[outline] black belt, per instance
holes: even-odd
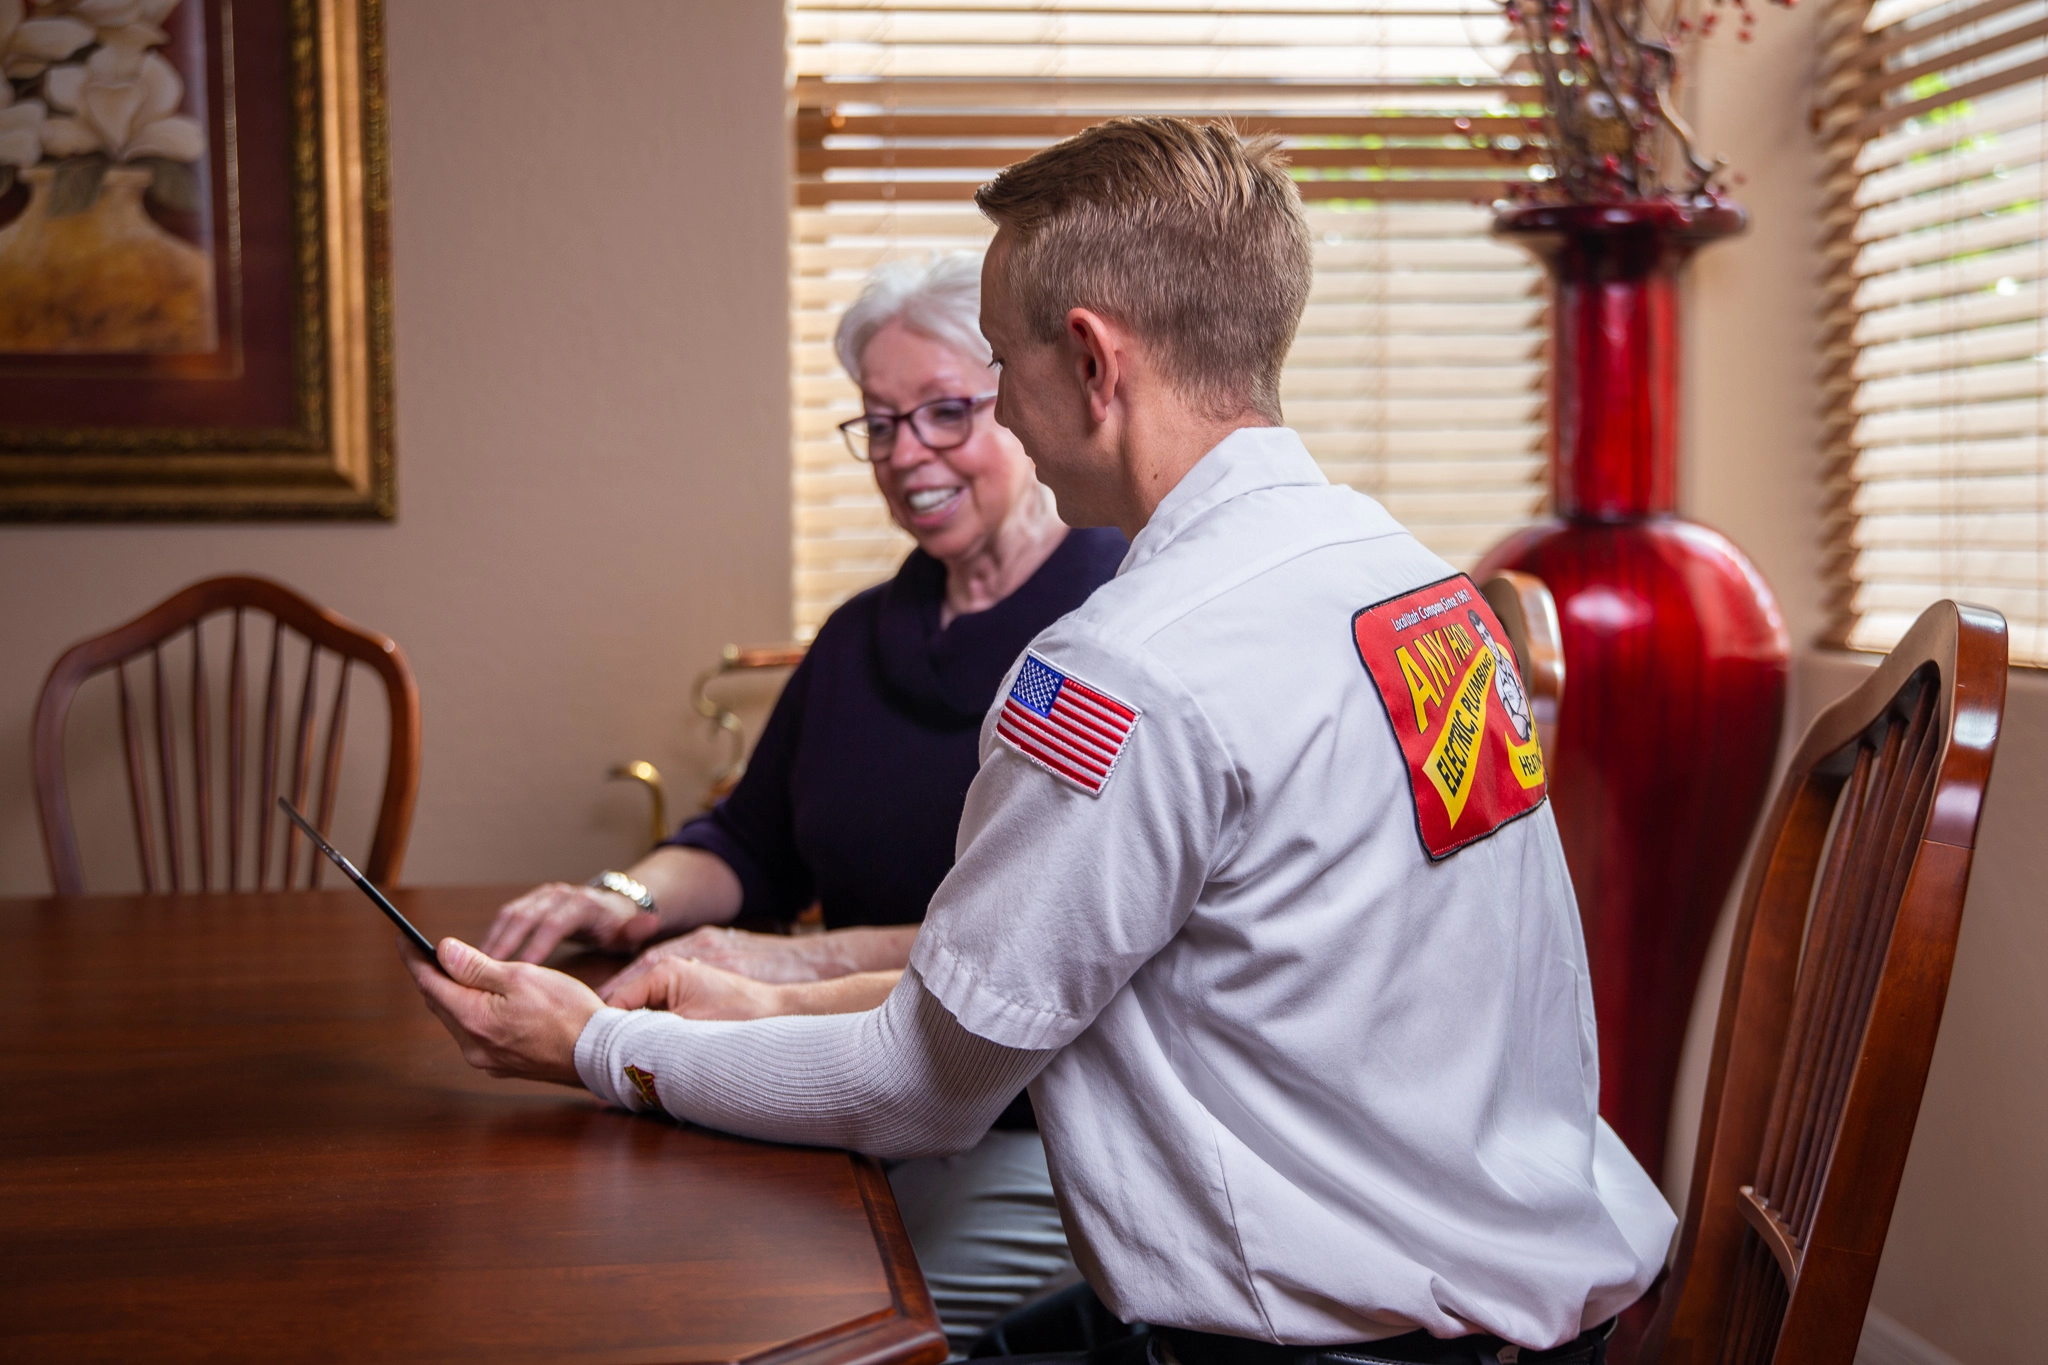
[[[1153,1328],[1153,1357],[1158,1365],[1604,1365],[1606,1341],[1615,1324],[1610,1320],[1559,1346],[1541,1351],[1523,1349],[1487,1333],[1441,1340],[1421,1331],[1372,1342],[1308,1347],[1281,1345],[1222,1335],[1172,1328]]]

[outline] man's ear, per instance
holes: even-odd
[[[1099,425],[1105,422],[1127,376],[1124,369],[1117,336],[1107,321],[1091,310],[1077,307],[1069,311],[1066,320],[1068,338],[1081,383],[1087,397],[1093,422]]]

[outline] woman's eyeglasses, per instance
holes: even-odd
[[[964,444],[973,432],[975,413],[995,401],[997,394],[990,393],[977,396],[936,399],[901,414],[864,414],[837,425],[854,459],[869,463],[884,463],[893,456],[899,428],[908,423],[922,444],[932,450],[947,450]]]

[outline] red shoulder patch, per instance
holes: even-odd
[[[1546,796],[1546,773],[1527,699],[1506,633],[1469,577],[1459,574],[1356,612],[1351,625],[1358,654],[1382,701],[1408,765],[1419,836],[1429,859],[1438,860],[1538,807]]]

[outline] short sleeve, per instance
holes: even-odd
[[[1168,669],[1141,648],[1120,647],[1075,623],[1063,621],[1041,636],[1013,669],[983,730],[981,767],[966,797],[955,866],[935,895],[911,959],[928,988],[970,1032],[1010,1048],[1057,1049],[1077,1037],[1141,967],[1173,938],[1191,911],[1242,807],[1242,776],[1195,698]],[[1072,715],[1078,752],[1095,757],[1091,769],[1061,750],[1059,702],[1046,700],[1056,679],[1058,690],[1135,716],[1110,753],[1115,724],[1089,732],[1087,715]],[[1005,706],[1033,708],[1021,727],[1005,723]]]

